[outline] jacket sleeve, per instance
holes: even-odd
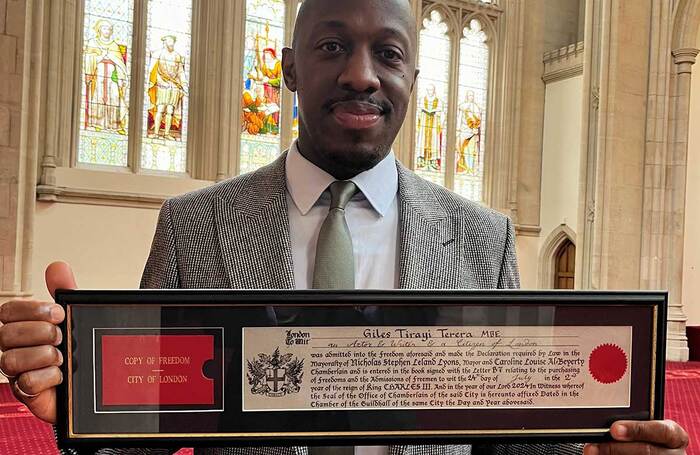
[[[173,289],[180,288],[180,281],[178,269],[171,201],[167,200],[161,208],[150,252],[142,277],[140,287],[143,289],[153,288],[154,289]]]
[[[515,243],[515,234],[512,222],[508,218],[506,229],[506,237],[505,246],[502,257],[501,265],[498,282],[498,289],[518,289],[520,286],[520,282]]]
[[[577,444],[512,444],[510,445],[485,445],[481,446],[477,445],[473,446],[472,451],[472,455],[581,455],[583,452],[583,444]]]

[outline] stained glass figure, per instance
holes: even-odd
[[[474,18],[463,31],[463,37],[460,42],[459,98],[461,101],[458,107],[457,118],[457,138],[455,156],[455,192],[460,194],[472,200],[481,201],[483,197],[482,193],[485,149],[484,144],[486,126],[485,119],[487,100],[489,53],[486,34],[483,30],[481,22]]]
[[[297,139],[299,135],[299,128],[298,105],[298,98],[296,92],[293,97],[292,128],[292,138]]]
[[[133,23],[133,0],[85,0],[83,32],[83,46],[81,80],[81,91],[82,95],[78,153],[77,163],[118,166],[127,166],[128,155],[129,88],[131,50]]]
[[[144,126],[141,155],[141,167],[145,169],[172,172],[186,172],[187,133],[189,92],[188,80],[190,72],[192,0],[148,0],[147,17],[144,108]]]
[[[246,0],[246,18],[243,72],[244,85],[242,95],[242,126],[239,173],[249,172],[269,163],[280,154],[280,139],[281,87],[282,79],[281,54],[284,42],[285,0]]]
[[[418,63],[421,70],[417,86],[416,139],[415,162],[415,169],[417,173],[427,179],[444,186],[444,159],[446,151],[446,140],[447,136],[446,125],[451,43],[448,34],[448,27],[439,11],[433,10],[423,22],[423,27],[420,33],[419,58]]]

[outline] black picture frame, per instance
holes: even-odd
[[[504,290],[286,291],[190,290],[78,291],[58,290],[55,300],[66,309],[67,317],[61,325],[64,336],[60,348],[65,360],[62,366],[64,381],[57,389],[57,435],[60,448],[149,447],[190,447],[334,445],[510,443],[523,442],[541,443],[600,442],[609,439],[609,425],[617,419],[663,420],[667,293],[659,291],[548,291]],[[272,326],[269,308],[308,308],[313,315],[338,314],[337,318],[310,319],[295,325],[362,325],[362,320],[349,321],[350,309],[369,306],[382,307],[392,325],[403,325],[402,317],[459,306],[486,309],[488,321],[499,321],[508,309],[519,308],[522,315],[519,325],[536,325],[536,314],[544,309],[555,310],[554,325],[633,325],[634,331],[631,363],[632,383],[630,409],[605,410],[607,416],[594,410],[493,410],[345,411],[267,414],[241,427],[230,426],[242,412],[234,398],[225,419],[202,412],[177,422],[178,413],[158,414],[157,427],[182,430],[141,434],[142,422],[153,423],[153,414],[145,417],[132,414],[98,415],[75,409],[72,397],[80,394],[89,370],[82,365],[90,362],[82,345],[92,343],[85,334],[108,319],[116,327],[140,327],[142,320],[160,321],[167,326],[200,325],[202,318],[215,318],[217,324],[237,330],[245,326]],[[427,421],[464,421],[464,431],[411,431],[411,425]],[[233,367],[234,375],[228,375],[225,389],[240,390],[244,375]],[[235,352],[235,337],[226,337],[231,356],[223,356],[225,363],[239,358],[241,352]],[[472,428],[470,422],[499,422],[500,428]],[[369,425],[394,425],[391,430],[366,431]],[[571,422],[594,422],[601,423],[594,428],[577,426]],[[76,422],[96,432],[73,431]],[[338,431],[328,431],[328,425],[339,424]],[[503,428],[504,419],[513,421],[507,429]],[[131,425],[134,431],[121,431]]]

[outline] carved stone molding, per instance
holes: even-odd
[[[169,196],[165,195],[143,194],[126,192],[108,191],[93,189],[71,188],[52,186],[39,185],[37,188],[37,200],[44,202],[56,202],[120,207],[145,208],[158,209]]]
[[[676,67],[676,74],[690,74],[692,71],[692,66],[695,62],[697,56],[700,51],[699,49],[689,48],[684,48],[680,49],[672,50],[672,54]]]
[[[539,237],[541,233],[542,228],[538,225],[533,225],[515,224],[515,229],[516,235],[522,236],[535,237]]]
[[[545,83],[549,83],[569,78],[583,74],[583,66],[584,42],[578,42],[552,51],[546,52],[543,57],[544,71],[542,79]]]

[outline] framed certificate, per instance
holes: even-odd
[[[58,390],[58,436],[61,447],[152,447],[272,445],[420,444],[526,441],[556,442],[605,440],[615,419],[663,419],[666,292],[408,291],[147,291],[58,291],[57,302],[65,307],[63,383]]]

